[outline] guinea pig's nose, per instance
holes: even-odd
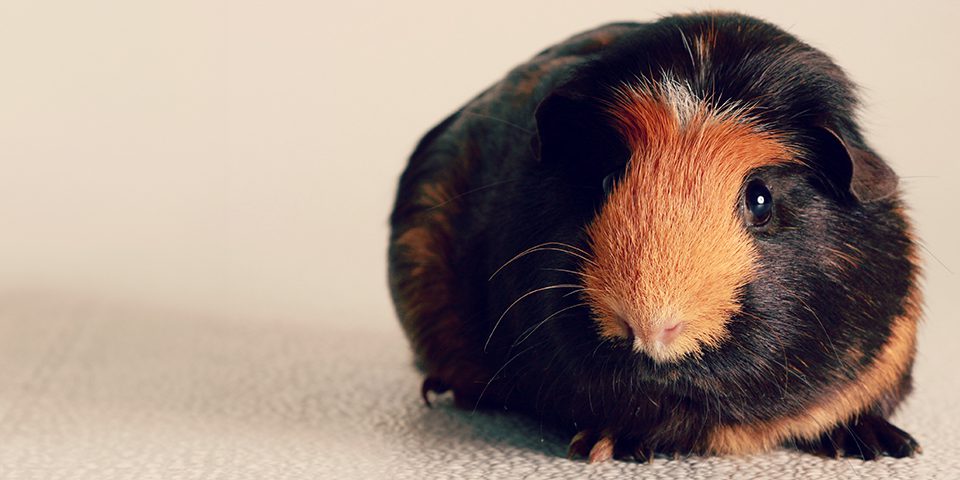
[[[663,345],[668,345],[674,341],[681,333],[683,331],[684,325],[680,320],[672,319],[668,319],[660,324],[654,331],[653,339]]]
[[[618,336],[625,338],[632,343],[637,351],[646,350],[654,346],[664,347],[669,345],[679,337],[684,329],[684,322],[672,316],[656,319],[647,323],[634,323],[625,316],[617,315],[615,319],[619,332]]]

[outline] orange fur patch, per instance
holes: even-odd
[[[718,109],[696,97],[683,85],[669,80],[657,85],[625,86],[619,90],[617,99],[608,110],[633,153],[624,176],[614,188],[600,214],[587,229],[595,259],[584,268],[586,292],[603,336],[626,337],[628,325],[636,335],[634,347],[659,361],[673,361],[689,354],[699,354],[702,345],[718,345],[727,335],[726,322],[739,308],[736,298],[740,289],[752,279],[757,252],[738,212],[743,182],[750,172],[759,167],[792,161],[794,155],[773,133],[757,128],[737,106]],[[683,331],[666,346],[649,338],[672,321],[683,321]]]
[[[905,301],[905,312],[893,322],[889,339],[871,366],[855,380],[824,396],[801,415],[758,423],[727,425],[720,425],[708,436],[705,449],[707,453],[720,454],[745,454],[774,448],[791,439],[813,440],[822,433],[842,422],[846,422],[878,403],[884,403],[884,397],[895,391],[902,377],[911,367],[915,353],[917,327],[921,313],[921,291],[914,285]]]
[[[438,178],[422,184],[417,194],[411,200],[418,209],[409,223],[414,226],[396,230],[398,234],[394,241],[396,252],[391,262],[390,280],[400,321],[429,377],[435,377],[452,388],[458,405],[474,407],[479,391],[489,379],[489,375],[479,361],[480,352],[463,334],[467,327],[455,311],[455,274],[451,266],[453,230],[450,220],[460,212],[460,205],[455,201],[458,183],[462,181],[467,162],[462,162],[449,178]]]
[[[399,249],[398,257],[406,261],[408,266],[401,274],[392,275],[391,281],[395,283],[399,296],[396,300],[401,322],[415,342],[423,338],[425,329],[424,318],[430,318],[436,323],[455,322],[448,305],[453,301],[450,286],[453,273],[449,268],[450,244],[450,215],[455,213],[456,205],[448,203],[452,195],[447,184],[437,182],[423,184],[415,203],[425,209],[418,216],[419,225],[402,231],[394,242]]]

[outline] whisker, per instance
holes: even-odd
[[[480,404],[482,398],[488,388],[496,378],[507,366],[521,355],[532,349],[536,345],[533,345],[519,352],[505,362],[495,374],[488,380],[478,396],[474,408],[473,413],[475,413]]]
[[[576,308],[589,305],[585,302],[566,307],[552,314],[528,329],[521,334],[518,338],[511,346],[512,348],[517,346],[528,338],[541,326],[549,320],[566,311]]]
[[[529,248],[513,257],[496,270],[488,279],[489,282],[501,271],[513,262],[526,255],[539,251],[556,251],[568,254],[576,257],[590,264],[595,264],[592,260],[583,255],[556,247],[551,247],[551,245],[559,245],[566,246],[568,245],[558,242],[545,242]]]
[[[569,248],[582,254],[586,256],[590,256],[590,252],[587,251],[583,249],[570,244],[564,242],[554,241],[555,242],[550,242],[552,243],[560,245]]]
[[[598,290],[597,289],[593,289],[586,287],[582,287],[574,291],[569,292],[563,295],[563,299],[564,298],[583,292],[598,292]]]
[[[548,290],[560,288],[579,288],[581,285],[573,284],[560,284],[558,285],[551,285],[533,290],[526,293],[517,299],[509,306],[507,308],[499,318],[493,327],[484,345],[483,351],[486,352],[487,349],[494,333],[508,312],[517,304],[524,299],[534,294]]]
[[[566,269],[558,268],[543,268],[542,270],[550,271],[554,271],[573,274],[578,276],[587,278],[596,279],[596,277],[585,273],[580,271]]]
[[[927,247],[923,241],[919,240],[918,239],[917,244],[925,251],[950,274],[954,274],[954,272],[942,261]]]
[[[496,182],[475,188],[454,196],[442,202],[432,206],[426,211],[431,211],[440,208],[468,195],[482,191],[491,188],[518,181],[522,179],[512,179]]]

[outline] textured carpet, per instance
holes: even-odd
[[[956,354],[951,342],[921,341],[917,391],[895,421],[918,438],[925,453],[914,459],[875,461],[827,460],[785,451],[740,458],[658,459],[649,465],[615,461],[596,465],[564,459],[566,440],[541,430],[538,424],[515,415],[465,412],[454,409],[450,397],[441,397],[435,409],[425,408],[418,395],[419,375],[411,365],[407,346],[393,318],[383,318],[382,328],[351,327],[349,321],[336,322],[224,318],[38,295],[0,295],[0,479],[70,479],[455,478],[824,478],[959,478],[960,468]]]

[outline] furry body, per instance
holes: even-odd
[[[920,300],[915,246],[891,170],[868,148],[855,121],[856,98],[847,77],[828,57],[772,25],[740,15],[711,14],[669,17],[651,24],[612,24],[574,37],[537,55],[434,128],[420,143],[402,177],[391,222],[390,283],[399,317],[427,376],[423,391],[453,391],[457,405],[518,409],[575,434],[570,451],[598,461],[613,456],[648,458],[654,453],[745,454],[788,444],[825,455],[909,455],[919,448],[910,436],[885,421],[909,391]],[[760,178],[776,198],[772,220],[761,226],[745,225],[742,198],[746,182]],[[668,344],[654,339],[668,322],[680,322],[683,330]]]

